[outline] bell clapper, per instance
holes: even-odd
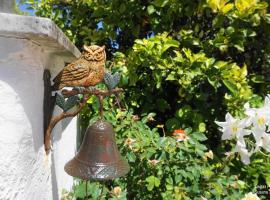
[[[102,185],[101,190],[101,192],[98,198],[98,200],[101,200],[103,194],[104,186],[105,188],[105,184],[102,180],[100,183]]]
[[[88,181],[86,180],[85,179],[86,183],[86,200],[88,200],[88,188],[87,190]]]
[[[104,99],[103,95],[97,95],[99,100],[99,106],[100,104],[99,110],[100,118],[103,119],[103,97]]]

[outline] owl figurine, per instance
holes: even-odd
[[[105,46],[100,47],[96,45],[88,46],[84,45],[84,50],[79,58],[73,62],[67,65],[54,79],[54,84],[53,86],[54,90],[59,90],[65,87],[87,87],[94,86],[103,81],[105,70],[104,65],[105,67],[106,57]]]

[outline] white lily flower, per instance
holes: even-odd
[[[251,129],[251,131],[256,141],[257,143],[265,133],[265,128],[263,129],[257,126],[253,126]]]
[[[251,192],[247,193],[249,194],[245,194],[245,197],[241,199],[244,200],[259,200],[261,199],[257,196],[258,195]]]
[[[268,152],[270,152],[270,135],[266,133],[261,138],[261,140],[257,143],[256,144],[257,146],[261,146],[263,148]]]
[[[250,164],[250,156],[251,156],[253,152],[251,151],[252,152],[248,152],[248,150],[246,148],[246,144],[242,141],[237,141],[237,143],[235,147],[234,152],[236,152],[240,154],[241,160],[243,163],[247,165]]]
[[[250,108],[249,102],[244,105],[245,109],[245,113],[248,117],[248,119],[252,125],[261,129],[265,129],[267,124],[269,127],[270,123],[270,99],[267,97],[266,96],[264,106],[260,108]]]
[[[270,94],[268,94],[265,98],[264,102],[264,106],[270,106]]]
[[[246,148],[246,144],[244,138],[245,137],[241,137],[237,138],[237,144],[235,144],[242,148]]]
[[[254,127],[252,130],[252,132],[256,141],[256,146],[255,150],[256,152],[259,148],[260,147],[264,148],[267,152],[270,152],[270,134],[266,133],[266,132],[261,130],[261,129]]]
[[[225,117],[226,122],[221,122],[215,121],[215,123],[221,127],[220,130],[221,131],[223,132],[222,136],[222,140],[229,140],[235,138],[241,138],[245,135],[249,135],[250,133],[249,131],[244,128],[248,126],[248,124],[247,120],[243,119],[244,120],[237,119],[232,117],[230,113],[227,113]]]

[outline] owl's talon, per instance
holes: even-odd
[[[85,90],[85,87],[78,86],[74,86],[76,87],[72,88],[80,93],[84,92],[82,91]]]
[[[96,90],[97,88],[95,86],[91,86],[87,88],[91,91],[91,92]]]

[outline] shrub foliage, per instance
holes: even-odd
[[[224,153],[230,150],[230,142],[221,142],[220,135],[214,122],[216,120],[222,121],[227,111],[239,117],[243,117],[243,105],[248,102],[257,107],[269,91],[270,54],[270,25],[269,0],[180,0],[123,1],[119,0],[102,1],[94,0],[46,0],[38,1],[30,0],[27,4],[35,10],[37,15],[51,18],[79,48],[84,44],[106,44],[108,57],[108,66],[113,66],[112,70],[122,74],[120,84],[125,90],[125,95],[122,100],[125,104],[126,111],[112,109],[113,100],[107,100],[107,110],[111,109],[106,118],[114,124],[123,155],[127,157],[132,169],[129,175],[113,182],[110,186],[121,185],[123,194],[120,198],[139,199],[199,199],[203,197],[211,199],[239,199],[244,192],[255,190],[257,184],[270,183],[269,162],[262,162],[270,159],[262,155],[255,155],[250,166],[243,166],[238,157],[225,158]],[[97,105],[93,99],[80,117],[83,130],[96,114]],[[189,139],[178,143],[174,137],[162,137],[170,135],[176,129],[185,129]],[[214,152],[214,160],[205,159],[205,155],[211,148]],[[133,148],[124,144],[128,137],[135,140]],[[133,116],[144,117],[139,121],[134,121]],[[155,165],[148,163],[152,160],[158,160]],[[154,120],[145,120],[152,116],[155,112]],[[107,193],[112,190],[108,186]],[[92,186],[99,188],[97,184]]]

